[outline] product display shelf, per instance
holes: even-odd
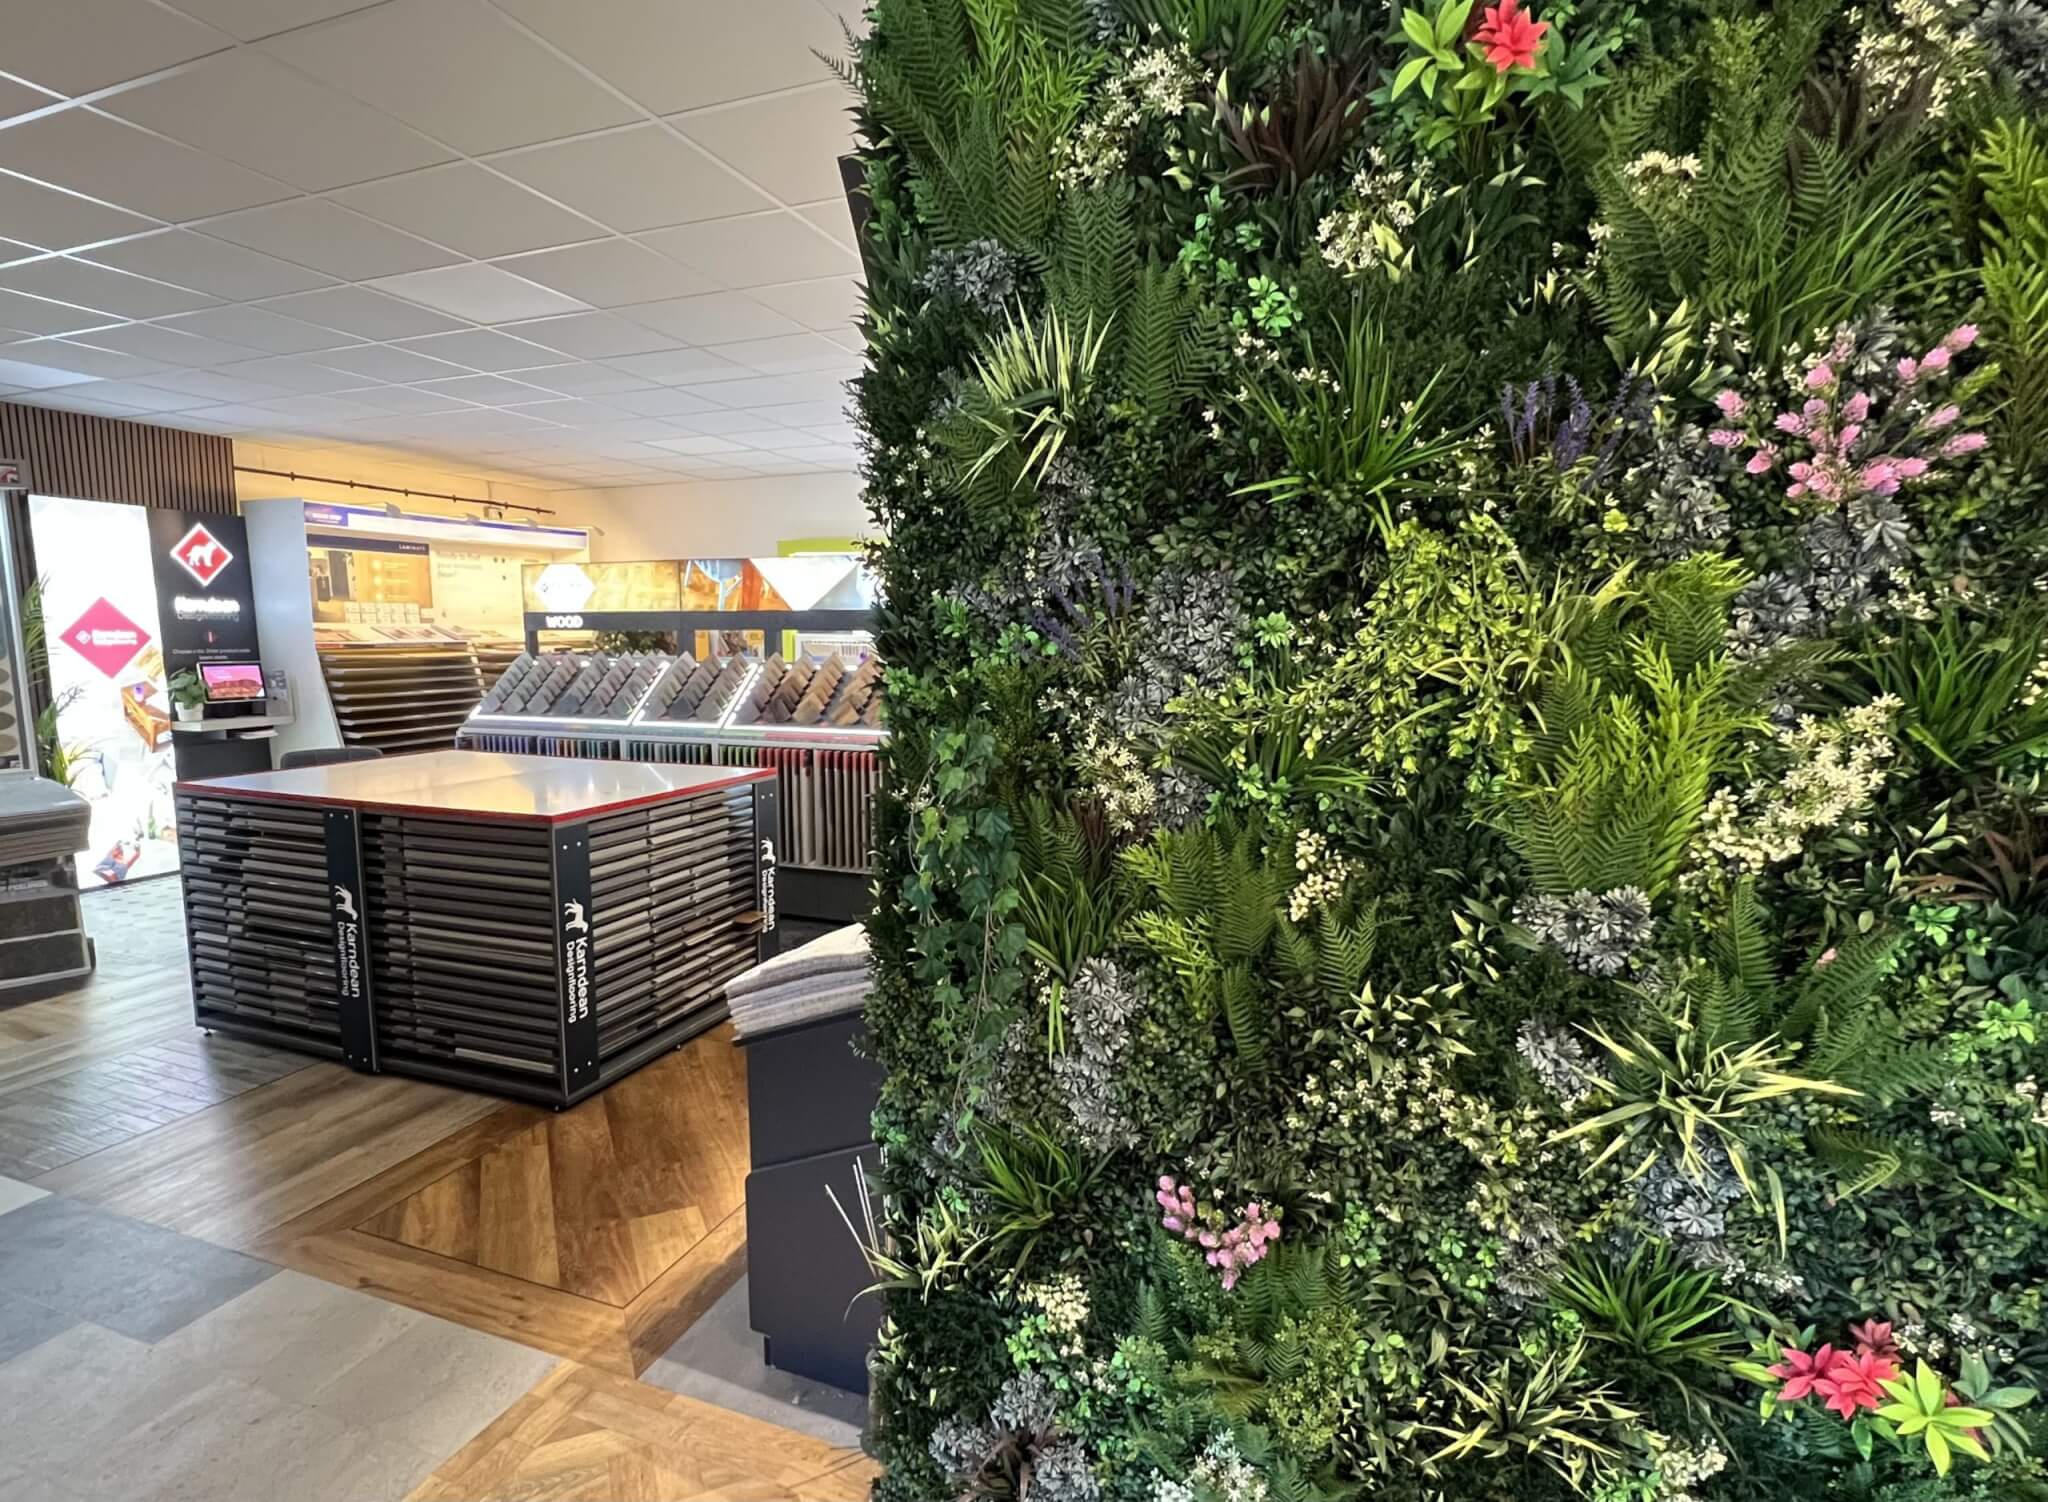
[[[447,748],[484,689],[476,655],[468,644],[425,644],[416,646],[336,647],[320,651],[320,664],[344,745],[374,747],[387,753]]]
[[[337,1059],[364,1071],[399,1073],[559,1106],[571,1104],[723,1018],[723,985],[775,949],[777,804],[775,780],[751,769],[626,766],[451,751],[178,785],[180,832],[191,853],[186,896],[197,1023]]]
[[[782,816],[781,895],[786,912],[827,921],[849,921],[864,913],[873,851],[873,803],[881,781],[882,709],[880,668],[873,658],[851,665],[836,659],[691,658],[688,654],[529,653],[505,672],[460,730],[456,745],[469,749],[688,766],[755,767],[775,773]]]

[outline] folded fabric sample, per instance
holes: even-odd
[[[802,979],[853,973],[865,974],[868,962],[867,934],[859,924],[832,931],[792,951],[775,957],[729,981],[725,994],[735,999],[751,992]]]
[[[862,1011],[868,989],[865,974],[856,981],[821,987],[806,983],[735,999],[729,1008],[735,1035],[742,1039],[806,1022]]]

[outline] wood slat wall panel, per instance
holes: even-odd
[[[66,411],[0,401],[0,457],[20,460],[27,466],[29,487],[38,494],[230,515],[237,513],[232,442],[227,438]]]

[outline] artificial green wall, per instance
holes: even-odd
[[[877,0],[848,68],[867,146],[868,364],[856,394],[883,580],[892,739],[874,920],[873,1045],[888,1068],[868,1240],[888,1311],[875,1373],[881,1494],[1177,1502],[1287,1498],[2039,1497],[2048,1259],[2048,676],[2042,500],[2048,475],[2048,19],[2037,0],[1471,2],[1398,9],[1285,0]]]

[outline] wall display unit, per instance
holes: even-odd
[[[449,747],[484,687],[475,651],[466,641],[320,647],[317,661],[343,746],[371,746],[387,754]]]
[[[509,667],[460,728],[456,744],[465,748],[666,764],[759,767],[776,776],[782,804],[781,898],[785,911],[808,918],[847,922],[865,910],[867,873],[872,859],[872,802],[880,782],[879,748],[884,738],[881,667],[877,658],[695,657],[689,654],[580,652],[525,654]]]
[[[189,854],[183,887],[196,1021],[202,1027],[343,1061],[362,1071],[398,1073],[566,1107],[723,1018],[725,983],[775,950],[778,787],[771,773],[747,768],[638,765],[448,751],[178,785],[178,821]]]

